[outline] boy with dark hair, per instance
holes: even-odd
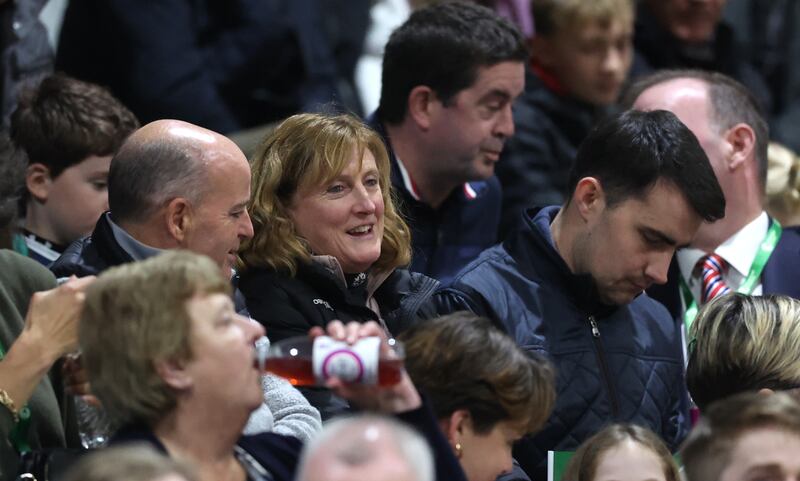
[[[453,286],[437,294],[441,313],[467,308],[494,321],[526,349],[549,357],[558,371],[556,408],[544,428],[536,436],[523,438],[515,447],[514,456],[532,479],[542,479],[547,450],[570,450],[610,422],[632,422],[648,427],[675,448],[688,431],[688,403],[684,381],[680,331],[665,308],[642,292],[653,283],[666,283],[668,266],[677,247],[689,243],[703,220],[710,222],[723,217],[725,200],[707,158],[694,135],[673,114],[664,111],[644,112],[631,111],[609,118],[591,131],[580,147],[568,183],[573,192],[562,206],[552,206],[528,213],[523,225],[501,244],[488,250],[456,276]]]
[[[487,8],[466,2],[447,2],[415,11],[407,21],[393,33],[385,49],[380,106],[369,121],[385,139],[392,164],[392,182],[412,232],[413,254],[410,269],[447,282],[461,268],[496,241],[496,228],[500,210],[500,186],[493,174],[505,141],[514,133],[511,105],[524,87],[524,63],[528,55],[524,38],[512,25]]]
[[[138,127],[138,122],[134,115],[104,88],[57,74],[46,78],[37,86],[23,91],[11,120],[11,135],[16,144],[24,150],[28,157],[23,204],[24,231],[28,255],[46,265],[55,260],[71,242],[91,232],[101,213],[108,209],[107,180],[111,158],[128,135]]]
[[[502,236],[520,222],[522,211],[528,207],[561,204],[568,195],[567,183],[568,173],[578,146],[595,122],[607,114],[617,99],[631,64],[634,8],[631,0],[533,0],[532,7],[536,30],[532,43],[530,68],[527,73],[525,91],[515,105],[514,118],[516,133],[509,141],[497,169],[497,174],[503,188],[503,207],[500,230]]]

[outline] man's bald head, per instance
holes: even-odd
[[[696,120],[704,122],[719,137],[737,124],[746,124],[754,131],[756,144],[753,153],[757,168],[762,191],[766,182],[767,160],[767,150],[769,139],[769,132],[762,106],[749,90],[737,81],[721,73],[686,69],[688,70],[662,70],[634,82],[626,92],[622,101],[623,106],[643,110],[662,109],[672,111],[692,130],[696,131],[696,125],[687,120],[686,111],[690,109],[704,112],[704,116],[698,116]]]
[[[140,128],[129,137],[112,160],[108,179],[109,207],[118,223],[145,223],[162,207],[173,198],[183,197],[197,204],[207,192],[209,170],[230,161],[241,162],[244,156],[239,148],[229,139],[217,133],[189,123],[177,120],[157,120]]]
[[[349,418],[339,419],[327,423],[322,433],[306,446],[300,461],[298,481],[434,481],[433,458],[429,447],[424,439],[410,428],[391,419],[368,415]]]

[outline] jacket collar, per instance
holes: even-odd
[[[378,110],[367,117],[365,121],[368,125],[380,135],[387,149],[391,166],[392,183],[396,188],[404,190],[406,194],[418,202],[422,203],[416,183],[400,159],[396,155],[392,147],[390,139],[386,130],[385,126],[379,116]],[[462,202],[467,202],[477,198],[482,187],[480,181],[475,183],[465,182],[460,189],[456,189],[447,199],[455,197]]]
[[[519,263],[520,269],[527,277],[554,284],[569,296],[579,309],[587,313],[602,316],[608,316],[619,307],[600,303],[594,279],[588,274],[574,274],[555,247],[550,226],[561,207],[557,206],[550,206],[539,209],[533,208],[526,211],[523,227],[505,241],[504,246],[511,256]]]

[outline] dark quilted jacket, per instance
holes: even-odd
[[[680,335],[665,308],[643,294],[626,306],[606,306],[597,302],[589,278],[572,274],[554,247],[549,226],[559,208],[549,207],[537,212],[528,212],[525,226],[501,244],[486,251],[456,277],[453,285],[437,294],[438,307],[442,312],[467,308],[492,319],[514,337],[521,347],[549,358],[557,369],[557,402],[550,419],[538,434],[524,438],[515,446],[514,457],[533,479],[544,479],[547,450],[573,450],[584,440],[612,421],[632,422],[648,427],[658,434],[674,449],[689,430]],[[592,319],[598,329],[593,332]]]

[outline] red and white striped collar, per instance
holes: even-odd
[[[398,157],[395,157],[405,188],[414,199],[421,202],[421,199],[418,188],[411,176],[402,162]],[[464,195],[467,200],[474,200],[478,195],[469,183],[463,183],[463,189]]]

